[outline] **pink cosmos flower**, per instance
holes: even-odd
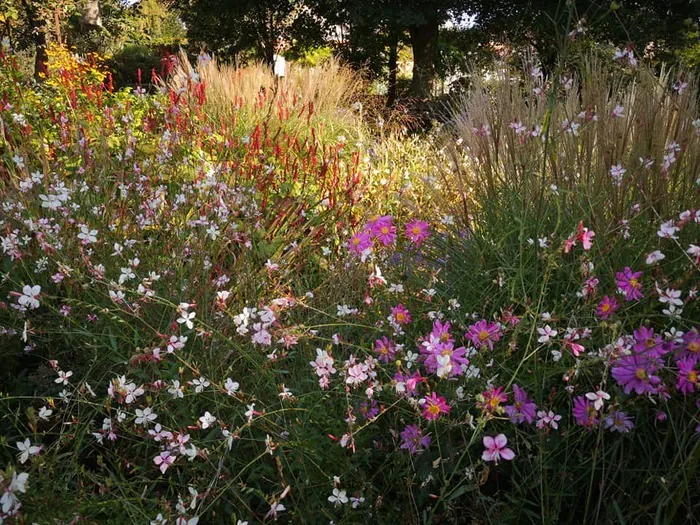
[[[361,255],[365,250],[372,247],[372,243],[369,232],[365,230],[352,236],[348,244],[348,247],[351,252],[357,255]]]
[[[388,215],[386,216],[382,216],[368,223],[368,226],[372,235],[381,242],[385,247],[395,243],[397,237],[396,228],[392,223],[392,217]]]
[[[418,246],[425,240],[430,236],[429,228],[429,224],[427,222],[420,220],[415,220],[406,224],[406,233],[407,237]]]
[[[463,367],[469,366],[469,361],[465,356],[467,348],[461,347],[455,349],[452,342],[446,343],[438,343],[434,345],[421,347],[421,354],[426,356],[424,366],[429,373],[436,373],[441,377],[453,377],[463,374]]]
[[[493,350],[493,344],[499,340],[502,334],[500,326],[496,323],[489,323],[485,320],[482,320],[469,327],[468,332],[464,335],[478,348],[482,348],[487,347],[491,350]]]
[[[515,424],[526,422],[530,424],[534,422],[536,415],[537,406],[532,399],[528,397],[527,392],[516,384],[513,385],[514,393],[514,401],[513,405],[508,405],[504,407],[506,412],[510,418],[511,422]]]
[[[574,399],[573,414],[577,425],[579,425],[590,429],[591,428],[599,423],[598,413],[593,403],[584,396],[579,396]]]
[[[624,272],[616,272],[616,282],[618,287],[625,295],[625,301],[631,301],[638,300],[643,298],[642,287],[640,281],[640,279],[644,272],[639,271],[634,273],[629,267],[625,267]]]
[[[433,391],[431,394],[423,398],[423,417],[427,420],[437,420],[442,413],[449,413],[451,408],[446,402],[445,398],[441,396],[439,398]]]
[[[431,443],[431,439],[428,435],[424,435],[417,425],[408,425],[400,434],[402,440],[400,448],[408,450],[411,455],[414,455],[424,451]]]
[[[640,395],[647,393],[655,393],[657,385],[662,381],[655,373],[664,366],[658,358],[645,354],[634,354],[621,357],[612,368],[611,373],[613,377],[624,389],[625,393],[629,394],[633,390]]]
[[[503,434],[499,434],[494,437],[484,435],[483,442],[485,449],[482,454],[482,460],[488,462],[493,461],[496,465],[501,459],[509,461],[514,459],[515,453],[509,448],[507,448],[507,437]]]
[[[388,363],[393,361],[396,349],[392,341],[385,336],[381,337],[383,338],[375,340],[375,352],[379,355],[378,360],[384,363]]]
[[[596,315],[603,320],[609,319],[619,308],[619,304],[615,298],[606,295],[602,300],[596,307]]]
[[[676,385],[676,389],[680,391],[685,395],[694,392],[696,387],[700,387],[698,371],[695,369],[696,363],[693,359],[683,358],[677,362],[678,368],[678,377]]]
[[[635,425],[631,418],[623,412],[619,411],[614,411],[607,417],[603,421],[604,428],[610,430],[611,432],[628,433]]]
[[[430,334],[425,339],[421,339],[421,353],[433,353],[439,345],[444,344],[454,344],[454,339],[449,331],[450,327],[450,322],[441,323],[438,319],[433,323],[433,328]]]
[[[641,326],[639,329],[634,331],[634,343],[633,348],[636,353],[648,355],[654,357],[661,357],[670,351],[671,347],[665,343],[660,336],[654,334],[654,329],[649,327]]]
[[[700,335],[695,328],[686,333],[683,337],[680,352],[680,356],[690,359],[697,362],[700,358]]]
[[[498,387],[490,386],[490,388],[482,393],[484,400],[483,402],[478,402],[477,406],[486,412],[493,413],[501,412],[502,410],[501,404],[508,401],[508,396],[504,391],[504,387]]]
[[[398,304],[396,307],[392,307],[391,311],[392,317],[395,322],[400,325],[406,325],[410,323],[412,319],[409,312],[402,304]]]

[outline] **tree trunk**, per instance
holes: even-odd
[[[38,81],[43,81],[48,70],[47,66],[48,60],[47,49],[47,38],[45,21],[39,19],[35,8],[25,0],[22,1],[33,36],[36,49],[34,69],[34,78]]]
[[[388,67],[389,69],[387,98],[387,107],[392,107],[396,101],[397,91],[397,80],[398,58],[398,36],[394,34],[390,35]]]
[[[39,82],[45,80],[48,70],[48,66],[47,41],[45,27],[41,26],[35,29],[36,32],[34,38],[36,48],[36,52],[34,70],[34,78]]]
[[[103,28],[100,12],[99,0],[87,0],[82,14],[81,23],[89,28]]]
[[[439,27],[437,13],[426,13],[426,20],[421,24],[409,27],[410,40],[413,51],[413,77],[411,85],[411,90],[414,96],[422,98],[427,98],[432,95],[434,83],[437,77],[436,66],[438,55],[438,37]]]

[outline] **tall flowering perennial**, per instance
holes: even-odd
[[[346,245],[349,251],[364,261],[372,252],[375,247],[375,241],[380,247],[389,248],[395,246],[399,238],[397,228],[391,215],[383,215],[369,221],[347,239]],[[430,224],[425,221],[416,219],[405,223],[405,238],[412,244],[419,248],[424,241],[430,238]]]
[[[533,400],[527,396],[527,392],[516,384],[513,385],[514,397],[514,404],[505,406],[504,408],[509,417],[511,422],[515,424],[526,422],[531,425],[535,420],[536,416],[537,407]]]
[[[451,408],[446,402],[445,398],[436,394],[434,391],[421,400],[423,405],[423,411],[422,413],[424,418],[429,421],[433,421],[439,419],[442,414],[446,414],[450,412]]]
[[[485,320],[482,320],[470,326],[465,336],[473,343],[475,347],[480,349],[488,347],[489,350],[493,350],[494,344],[499,341],[502,335],[501,327],[496,322],[489,323]]]
[[[660,377],[656,374],[663,368],[663,364],[660,359],[652,355],[636,353],[635,354],[624,356],[617,360],[613,366],[611,372],[612,376],[623,389],[627,395],[633,391],[640,395],[648,393],[656,393],[658,385],[662,382]]]
[[[427,222],[419,220],[415,220],[406,224],[406,234],[409,239],[418,246],[420,246],[422,242],[429,238],[430,234],[429,225]]]
[[[573,399],[573,414],[576,424],[584,427],[590,429],[598,425],[600,421],[598,412],[595,407],[593,402],[589,400],[584,396],[579,396]]]
[[[384,363],[388,363],[394,360],[394,358],[396,351],[394,343],[389,339],[385,335],[383,337],[375,341],[375,352],[378,356],[379,361]]]
[[[641,271],[633,272],[628,266],[623,271],[616,274],[616,280],[618,288],[624,295],[626,301],[636,301],[641,300],[644,296],[640,280],[643,274]]]
[[[469,364],[469,360],[467,357],[467,349],[463,347],[454,348],[454,340],[449,331],[450,326],[449,322],[443,324],[439,321],[435,321],[431,333],[421,342],[420,353],[423,358],[423,365],[428,373],[435,374],[441,378],[453,377],[462,375]]]
[[[498,387],[490,386],[488,390],[484,391],[481,395],[481,399],[477,403],[477,407],[483,410],[485,414],[498,415],[504,411],[503,403],[507,402],[508,396],[506,392],[504,392],[504,387]],[[522,396],[526,396],[524,391],[519,391],[521,398],[526,399]],[[527,411],[529,414],[529,406]],[[518,410],[516,409],[514,413]]]
[[[615,298],[606,295],[596,307],[596,315],[602,320],[606,320],[612,317],[619,308],[619,304]]]
[[[696,361],[688,358],[682,358],[677,361],[678,371],[678,376],[676,384],[676,388],[685,395],[695,392],[696,387],[700,387],[699,372]]]
[[[421,453],[430,446],[431,440],[429,435],[424,435],[419,426],[414,424],[412,425],[407,425],[404,430],[400,433],[401,441],[400,448],[408,451],[411,455],[415,455]]]

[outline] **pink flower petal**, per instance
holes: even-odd
[[[500,449],[506,446],[508,441],[507,440],[506,436],[503,434],[499,434],[495,437],[494,441],[495,445]]]
[[[507,448],[504,448],[500,450],[500,456],[505,460],[512,460],[515,456],[515,454],[511,449]]]

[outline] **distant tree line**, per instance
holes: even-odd
[[[32,45],[37,48],[37,73],[46,57],[41,54],[49,38],[57,38],[76,42],[84,48],[146,44],[152,47],[184,44],[186,38],[192,49],[206,49],[224,59],[257,59],[272,63],[274,54],[282,50],[293,56],[321,46],[329,47],[352,65],[386,77],[390,100],[395,96],[399,49],[409,46],[413,56],[412,94],[418,97],[429,96],[448,59],[462,56],[477,59],[500,47],[534,49],[546,70],[556,62],[562,43],[573,36],[591,43],[632,47],[638,56],[651,53],[658,60],[683,60],[696,63],[700,57],[700,0],[442,0],[0,0],[0,34],[11,39],[20,48]]]

